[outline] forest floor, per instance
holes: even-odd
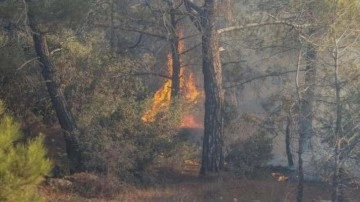
[[[48,185],[44,185],[41,190],[47,201],[56,202],[104,202],[109,201],[113,202],[117,201],[134,202],[138,201],[155,202],[177,201],[188,202],[209,202],[213,201],[240,202],[291,202],[296,201],[297,184],[296,180],[291,180],[280,182],[273,177],[270,170],[265,170],[257,177],[251,179],[237,176],[229,172],[222,173],[217,176],[202,178],[198,178],[198,164],[187,165],[181,170],[167,169],[163,168],[159,169],[157,177],[155,177],[157,182],[152,185],[142,187],[136,186],[122,186],[121,193],[107,196],[105,192],[99,196],[88,194],[91,193],[102,193],[97,190],[86,190],[85,194],[77,189],[61,189]],[[304,188],[304,202],[329,201],[331,195],[329,186],[320,183],[306,182]],[[360,201],[360,188],[355,189],[353,188],[349,191],[350,201],[356,202]],[[105,181],[101,186],[108,186],[110,182]],[[85,181],[81,189],[88,189],[83,187],[90,183]],[[91,181],[91,175],[87,174],[85,178]],[[68,185],[59,185],[63,187]]]

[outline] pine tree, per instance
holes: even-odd
[[[43,144],[43,135],[24,143],[20,142],[21,135],[20,125],[14,121],[12,117],[6,113],[3,103],[0,100],[0,201],[18,202],[33,201],[43,201],[37,191],[37,185],[42,182],[43,176],[49,173],[51,168],[51,162],[46,157],[46,151]]]

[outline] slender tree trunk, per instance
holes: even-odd
[[[169,33],[171,37],[170,41],[171,45],[172,61],[173,61],[172,68],[172,78],[171,97],[175,99],[178,95],[180,90],[180,70],[181,66],[180,62],[179,43],[179,37],[177,31],[177,27],[176,16],[174,12],[170,11],[170,22]]]
[[[303,189],[304,179],[303,156],[304,152],[310,152],[311,139],[313,135],[313,103],[315,92],[316,70],[316,66],[315,62],[317,58],[316,50],[313,44],[308,44],[306,48],[306,52],[305,57],[306,67],[304,83],[305,89],[303,96],[300,96],[298,88],[299,112],[299,137],[298,160],[298,167],[299,177],[297,198],[297,202],[303,202]],[[310,37],[315,31],[311,28],[308,33]],[[297,83],[297,89],[299,86]]]
[[[293,158],[291,150],[291,121],[292,123],[291,119],[290,114],[287,118],[287,123],[285,133],[286,152],[287,156],[288,164],[289,167],[293,167],[294,165]]]
[[[334,64],[334,68],[335,92],[336,112],[335,139],[336,141],[334,147],[334,167],[333,172],[332,193],[332,202],[339,202],[340,195],[339,188],[339,173],[341,156],[340,155],[341,143],[341,139],[343,134],[342,129],[342,109],[340,93],[341,89],[339,79],[339,71],[338,50],[338,45],[335,39],[335,47],[333,52]]]
[[[304,177],[303,160],[303,156],[304,133],[303,128],[306,128],[302,125],[305,123],[301,114],[300,112],[299,130],[298,157],[298,178],[297,197],[297,202],[301,202],[303,201],[304,187]],[[302,106],[301,99],[299,95],[299,110],[301,113]]]
[[[215,29],[215,0],[207,0],[203,9],[204,9],[200,17],[202,26],[202,48],[203,68],[205,95],[205,107],[204,130],[202,161],[200,175],[206,175],[207,172],[217,172],[223,168],[223,102],[224,98],[222,86],[222,73],[219,48],[219,37]]]
[[[301,124],[303,124],[303,119],[300,113],[299,121],[299,130],[298,149],[298,181],[297,192],[297,196],[296,198],[297,202],[302,202],[303,200],[303,187],[304,181],[303,162],[302,156],[303,150],[303,142],[304,138],[303,137],[303,133]],[[299,73],[301,58],[301,52],[300,50],[297,68],[296,79],[296,88],[298,100],[298,106],[299,112],[301,112],[302,112],[302,104],[301,100],[302,100],[300,93],[299,84]]]
[[[303,153],[302,148],[303,145],[302,144],[303,141],[299,139],[298,159],[298,173],[299,178],[298,180],[297,197],[297,202],[301,202],[303,201],[304,179],[303,163],[302,154]]]
[[[311,139],[313,135],[313,103],[315,92],[315,81],[317,72],[315,63],[317,56],[315,48],[313,44],[308,44],[306,53],[305,58],[306,62],[305,81],[305,87],[306,89],[303,96],[302,103],[302,109],[301,113],[303,124],[300,124],[301,129],[303,132],[303,151],[306,152],[310,150]],[[311,29],[308,34],[311,35],[315,32]]]
[[[36,53],[39,59],[40,64],[42,68],[42,75],[45,81],[52,103],[57,115],[60,125],[65,132],[65,137],[67,154],[69,159],[71,163],[71,169],[75,170],[79,167],[80,161],[80,156],[78,144],[77,140],[74,136],[74,132],[76,128],[76,125],[71,113],[67,106],[66,101],[60,88],[56,83],[54,74],[56,69],[50,58],[45,35],[41,33],[36,22],[34,14],[33,15],[32,11],[30,6],[27,14],[29,26],[32,32],[33,40]],[[32,1],[27,0],[28,5],[30,5]]]
[[[110,10],[110,50],[112,54],[116,53],[117,49],[117,43],[115,29],[115,19],[116,3],[113,1],[111,1],[111,6],[112,8]]]
[[[334,151],[334,166],[333,171],[332,188],[332,202],[339,202],[339,195],[340,197],[339,190],[339,167],[340,159],[339,157],[340,141],[336,141],[336,143]]]

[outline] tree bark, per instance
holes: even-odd
[[[337,40],[334,40],[335,46],[333,53],[334,65],[334,73],[335,91],[336,113],[335,133],[334,158],[333,179],[332,186],[332,202],[339,202],[340,197],[339,185],[340,187],[339,173],[341,156],[340,152],[343,133],[342,128],[342,109],[340,93],[341,89],[339,79],[339,66],[338,45],[336,41]]]
[[[331,200],[333,202],[339,202],[339,195],[340,197],[339,190],[339,169],[340,157],[339,159],[340,142],[341,141],[337,140],[335,145],[334,154],[334,164],[332,180],[332,191]]]
[[[315,92],[315,81],[317,72],[315,63],[317,56],[315,48],[313,44],[308,44],[305,57],[306,62],[305,79],[305,87],[306,89],[304,93],[302,101],[301,116],[302,124],[300,124],[301,130],[303,134],[302,136],[303,140],[303,152],[306,152],[310,150],[311,140],[313,133],[313,103]],[[309,32],[309,35],[313,34],[315,31],[311,29]]]
[[[298,171],[299,175],[297,191],[297,202],[302,202],[303,200],[304,180],[303,161],[302,156],[303,150],[302,152],[303,144],[302,144],[303,142],[300,138],[299,140],[298,157]]]
[[[314,45],[309,43],[306,48],[306,52],[305,57],[306,65],[304,78],[305,89],[306,89],[302,97],[299,95],[299,131],[299,137],[298,160],[298,168],[299,176],[297,198],[297,202],[303,202],[303,188],[304,180],[303,157],[303,153],[310,151],[311,138],[313,135],[313,103],[315,92],[316,67],[315,62],[317,58],[317,54]],[[310,36],[316,31],[310,28],[308,32]],[[296,88],[299,88],[298,83]]]
[[[31,30],[35,49],[37,55],[39,59],[40,65],[42,68],[42,77],[44,78],[51,100],[53,106],[57,115],[61,128],[65,131],[66,151],[71,164],[70,167],[70,171],[74,171],[79,168],[80,162],[80,158],[79,145],[77,140],[74,135],[76,125],[72,115],[66,103],[66,101],[61,90],[57,84],[55,80],[55,75],[56,67],[52,62],[50,58],[49,51],[47,46],[46,37],[39,29],[36,21],[35,16],[31,9],[33,5],[31,5],[31,0],[27,0],[27,5],[30,6],[27,11],[28,23]]]
[[[217,32],[215,29],[215,8],[216,4],[214,0],[207,0],[203,9],[202,15],[200,17],[202,20],[202,51],[203,67],[202,69],[204,77],[205,101],[204,133],[203,143],[202,160],[200,175],[206,175],[207,172],[217,172],[223,168],[223,109],[224,95],[222,87],[222,73],[219,46],[219,37]]]
[[[223,149],[223,112],[224,94],[222,86],[222,69],[219,48],[219,34],[215,28],[215,20],[216,22],[215,10],[217,6],[217,0],[205,0],[204,7],[196,6],[192,1],[186,0],[184,2],[187,9],[190,14],[190,18],[193,22],[195,27],[202,33],[202,69],[204,77],[205,103],[204,128],[204,132],[202,152],[202,159],[200,171],[200,176],[204,176],[208,173],[214,173],[218,172],[222,169],[224,164]]]
[[[174,12],[173,13],[171,8],[170,13],[170,24],[169,31],[168,29],[171,38],[170,39],[172,58],[172,62],[173,60],[172,67],[172,78],[171,95],[171,99],[178,97],[180,90],[180,70],[181,66],[180,62],[179,43],[179,38],[178,34],[176,30],[177,30],[176,16]]]
[[[113,54],[117,52],[117,43],[115,29],[115,24],[114,20],[115,16],[116,5],[114,1],[111,1],[110,18],[110,50],[112,54]]]

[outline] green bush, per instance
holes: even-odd
[[[176,110],[162,113],[156,117],[157,121],[149,123],[145,123],[140,119],[144,113],[145,104],[128,99],[121,104],[112,114],[94,119],[94,122],[82,132],[79,138],[81,143],[81,148],[83,152],[84,166],[87,171],[113,175],[118,177],[122,180],[134,182],[145,183],[149,175],[148,171],[150,167],[158,157],[169,154],[175,145],[174,138],[178,130],[179,120],[177,120]]]
[[[265,165],[272,157],[272,139],[268,137],[265,134],[261,133],[256,135],[255,135],[240,143],[233,146],[226,158],[227,163],[229,164],[234,171],[243,175],[248,175],[252,176],[256,174],[256,168],[259,168]]]
[[[5,113],[4,104],[0,100],[0,201],[18,202],[35,201],[43,201],[37,191],[37,185],[42,182],[43,176],[49,173],[51,169],[51,162],[46,157],[46,151],[43,144],[43,137],[41,136],[25,143],[20,143],[21,133],[19,123],[14,122],[13,118]]]

